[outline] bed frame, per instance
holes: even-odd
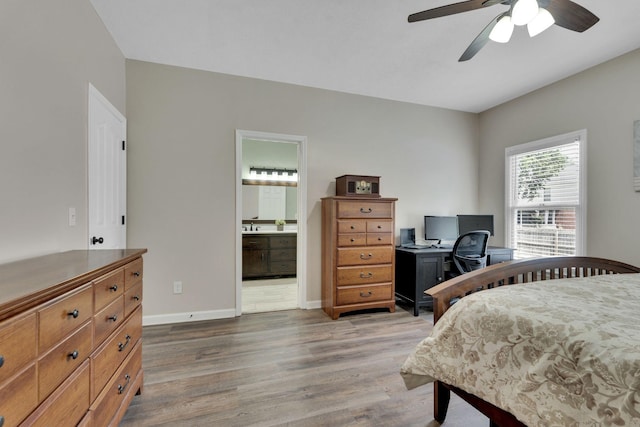
[[[585,257],[554,257],[534,259],[510,261],[494,265],[459,276],[424,291],[433,298],[434,324],[458,300],[472,293],[501,286],[520,284],[545,280],[576,277],[585,277],[608,274],[633,273],[640,273],[640,268],[625,263],[601,258]],[[477,397],[455,387],[436,381],[434,385],[434,419],[440,423],[444,422],[448,407],[451,390],[489,418],[491,426],[509,427],[516,426],[521,427],[525,425],[519,421],[511,414]]]

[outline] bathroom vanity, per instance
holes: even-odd
[[[296,275],[297,233],[288,231],[266,231],[249,231],[243,232],[242,239],[242,246],[243,280],[259,279],[279,277],[288,277]]]

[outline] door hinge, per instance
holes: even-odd
[[[125,225],[125,217],[126,216],[122,215],[121,220],[122,225]]]
[[[126,150],[125,146],[125,142],[123,139],[122,144],[122,150],[124,151]]]

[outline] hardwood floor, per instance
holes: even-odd
[[[298,284],[296,276],[291,278],[281,278],[262,280],[243,281],[242,288],[242,314],[296,309],[298,306]]]
[[[143,334],[143,364],[145,375],[143,394],[135,397],[122,422],[121,426],[395,426],[438,426],[432,418],[432,386],[428,385],[407,392],[399,373],[399,368],[412,348],[429,333],[432,324],[423,317],[415,317],[400,307],[395,313],[381,311],[344,315],[334,322],[320,310],[293,310],[243,315],[239,318],[145,327]],[[488,420],[453,395],[446,426],[488,426]]]

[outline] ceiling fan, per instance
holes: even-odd
[[[599,21],[598,17],[585,8],[569,0],[468,0],[431,9],[409,15],[408,20],[411,23],[479,9],[499,4],[509,6],[509,10],[500,14],[489,23],[473,41],[459,59],[459,62],[470,60],[490,39],[501,43],[508,43],[515,25],[527,25],[530,36],[532,37],[542,32],[554,24],[573,31],[582,32],[588,29]]]

